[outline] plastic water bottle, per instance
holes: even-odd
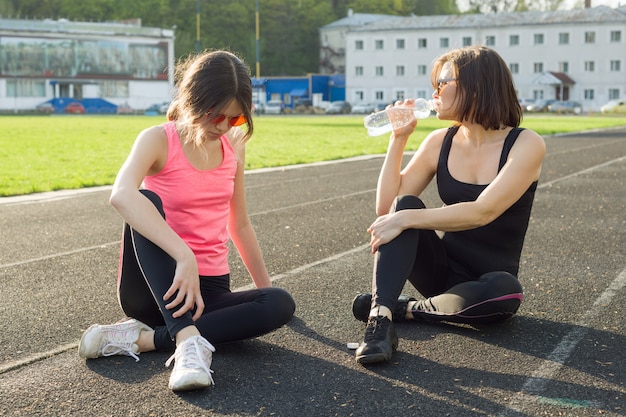
[[[364,118],[364,125],[367,129],[369,136],[378,136],[409,124],[412,119],[412,114],[419,119],[427,118],[434,109],[434,101],[421,98],[415,100],[413,108],[402,108],[394,107],[378,112],[369,115]]]

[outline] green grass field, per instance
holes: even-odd
[[[142,129],[165,121],[164,116],[4,116],[0,118],[5,133],[0,138],[0,196],[7,196],[111,184],[128,153],[136,136]],[[389,135],[368,137],[362,123],[363,116],[291,116],[262,116],[255,118],[255,133],[247,148],[247,169],[280,166],[338,159],[360,155],[385,153]],[[614,126],[626,125],[626,117],[570,117],[526,116],[522,125],[545,135]],[[436,128],[448,126],[449,122],[440,121],[433,117],[420,122],[406,150],[415,150],[427,133]]]

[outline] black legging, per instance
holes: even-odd
[[[517,278],[508,272],[502,271],[494,271],[475,277],[458,272],[449,267],[447,255],[442,241],[433,230],[406,229],[392,241],[379,247],[375,257],[372,305],[383,305],[393,310],[396,302],[407,280],[427,299],[418,302],[412,313],[416,320],[460,322],[461,323],[490,323],[505,320],[516,313],[523,299],[522,288]],[[422,209],[426,206],[417,196],[408,195],[396,198],[392,212],[407,209]]]
[[[295,302],[287,291],[274,287],[235,292],[230,291],[230,275],[200,277],[200,288],[205,307],[203,314],[195,323],[192,319],[192,313],[188,312],[179,318],[172,318],[173,310],[168,310],[164,307],[168,302],[162,299],[172,283],[176,266],[175,260],[154,244],[125,224],[123,233],[118,286],[118,295],[120,304],[125,314],[146,324],[155,330],[154,342],[157,350],[173,349],[175,345],[173,340],[176,333],[187,326],[195,324],[202,336],[214,344],[224,343],[256,337],[279,328],[291,319],[295,310]],[[155,206],[165,218],[160,198],[153,192],[146,190],[140,190]]]

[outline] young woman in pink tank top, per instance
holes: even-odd
[[[120,259],[118,294],[120,304],[128,319],[112,325],[94,325],[85,331],[79,344],[79,356],[87,358],[115,355],[128,355],[137,359],[140,353],[156,350],[176,350],[165,365],[175,361],[168,388],[177,391],[205,388],[213,383],[211,366],[213,345],[256,337],[281,327],[291,319],[295,310],[295,303],[287,291],[272,286],[255,233],[248,217],[244,187],[245,145],[253,133],[252,110],[252,89],[248,67],[234,54],[224,51],[211,51],[192,56],[176,67],[177,93],[168,110],[168,123],[148,128],[140,133],[114,184],[110,201],[125,221]],[[231,292],[227,242],[231,238],[249,272],[257,289]]]

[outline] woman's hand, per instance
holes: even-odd
[[[395,212],[378,217],[367,230],[371,235],[370,245],[373,253],[377,251],[380,246],[389,242],[398,236],[404,229],[402,225],[401,218],[402,212]]]
[[[407,116],[411,118],[409,123],[393,130],[393,138],[405,140],[413,133],[417,125],[417,120],[414,115],[413,111],[415,100],[413,99],[409,99],[402,101],[396,101],[394,106],[387,106],[387,113],[392,121],[396,116],[404,120]]]
[[[176,270],[172,284],[164,296],[164,300],[167,301],[176,294],[175,298],[165,306],[169,310],[179,308],[171,315],[176,318],[180,317],[188,311],[192,310],[195,306],[196,310],[192,318],[195,321],[200,318],[204,309],[204,303],[201,295],[198,269],[196,260],[193,254],[177,262]]]

